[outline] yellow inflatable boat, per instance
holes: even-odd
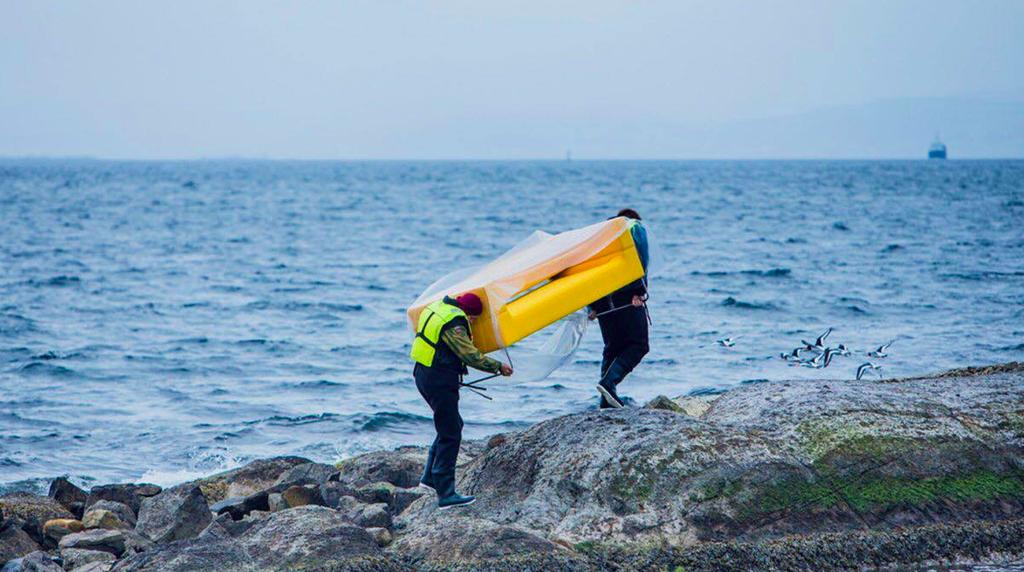
[[[448,275],[429,287],[407,311],[411,329],[415,330],[420,313],[425,306],[445,296],[473,292],[484,302],[484,311],[472,326],[474,342],[482,352],[490,352],[510,345],[630,283],[644,276],[644,270],[630,231],[630,221],[622,216],[598,224],[553,235],[538,231],[495,260],[481,267]]]

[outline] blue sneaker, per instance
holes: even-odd
[[[456,507],[467,506],[475,502],[475,496],[464,496],[457,493],[453,493],[438,500],[438,505],[439,509],[443,510]]]

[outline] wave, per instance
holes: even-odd
[[[1019,343],[1021,344],[1011,345],[996,348],[996,351],[1024,351],[1024,343]]]
[[[387,411],[375,413],[368,415],[358,415],[355,420],[358,430],[372,432],[410,425],[432,425],[432,419],[428,417],[408,413]]]
[[[975,272],[951,273],[947,273],[940,275],[940,277],[974,281],[996,280],[1006,278],[1024,277],[1024,271],[1011,271],[1007,272],[993,271],[977,271]]]
[[[731,296],[724,299],[721,303],[722,306],[753,310],[777,310],[778,308],[774,304],[766,302],[750,302],[739,300]]]
[[[66,378],[79,376],[78,372],[70,368],[63,366],[38,361],[34,361],[20,367],[18,372],[28,375],[41,375]]]
[[[59,275],[44,280],[32,279],[27,282],[27,285],[35,287],[64,287],[78,285],[81,281],[79,277],[75,276]]]
[[[774,278],[789,277],[792,269],[779,267],[766,270],[749,269],[734,271],[692,271],[689,275],[700,276],[717,277],[736,276],[734,275]]]
[[[290,387],[301,388],[314,388],[337,387],[347,387],[348,384],[341,382],[334,381],[323,379],[306,381],[296,382],[287,382],[283,384]]]

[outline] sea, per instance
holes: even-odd
[[[858,365],[871,360],[885,377],[914,376],[958,367],[1024,360],[1024,161],[775,161],[301,162],[228,160],[173,162],[11,159],[0,161],[0,490],[44,490],[51,478],[64,474],[81,485],[145,480],[166,486],[267,456],[298,455],[329,463],[366,451],[430,442],[434,435],[430,412],[412,383],[406,308],[428,285],[447,272],[486,262],[537,230],[559,232],[602,221],[626,207],[638,210],[650,232],[653,252],[650,274],[651,352],[619,388],[635,407],[654,397],[713,393],[767,380],[828,377],[853,383]],[[490,401],[465,392],[460,400],[467,439],[520,429],[548,418],[594,408],[602,340],[592,326],[571,361],[541,383],[488,382]],[[778,356],[829,329],[827,343],[852,349],[823,370],[792,366]],[[864,355],[894,339],[884,359]]]

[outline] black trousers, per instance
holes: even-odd
[[[649,351],[649,334],[648,321],[645,307],[629,307],[598,317],[604,345],[601,368],[601,379],[608,378],[614,385],[618,385],[640,362]],[[602,396],[602,406],[607,406]]]
[[[414,376],[417,388],[433,412],[433,418],[436,434],[434,441],[430,448],[425,468],[421,480],[431,485],[437,490],[439,499],[455,493],[455,468],[461,443],[462,431],[464,424],[458,410],[459,394],[459,377],[457,373],[427,367],[417,364],[414,370]]]

